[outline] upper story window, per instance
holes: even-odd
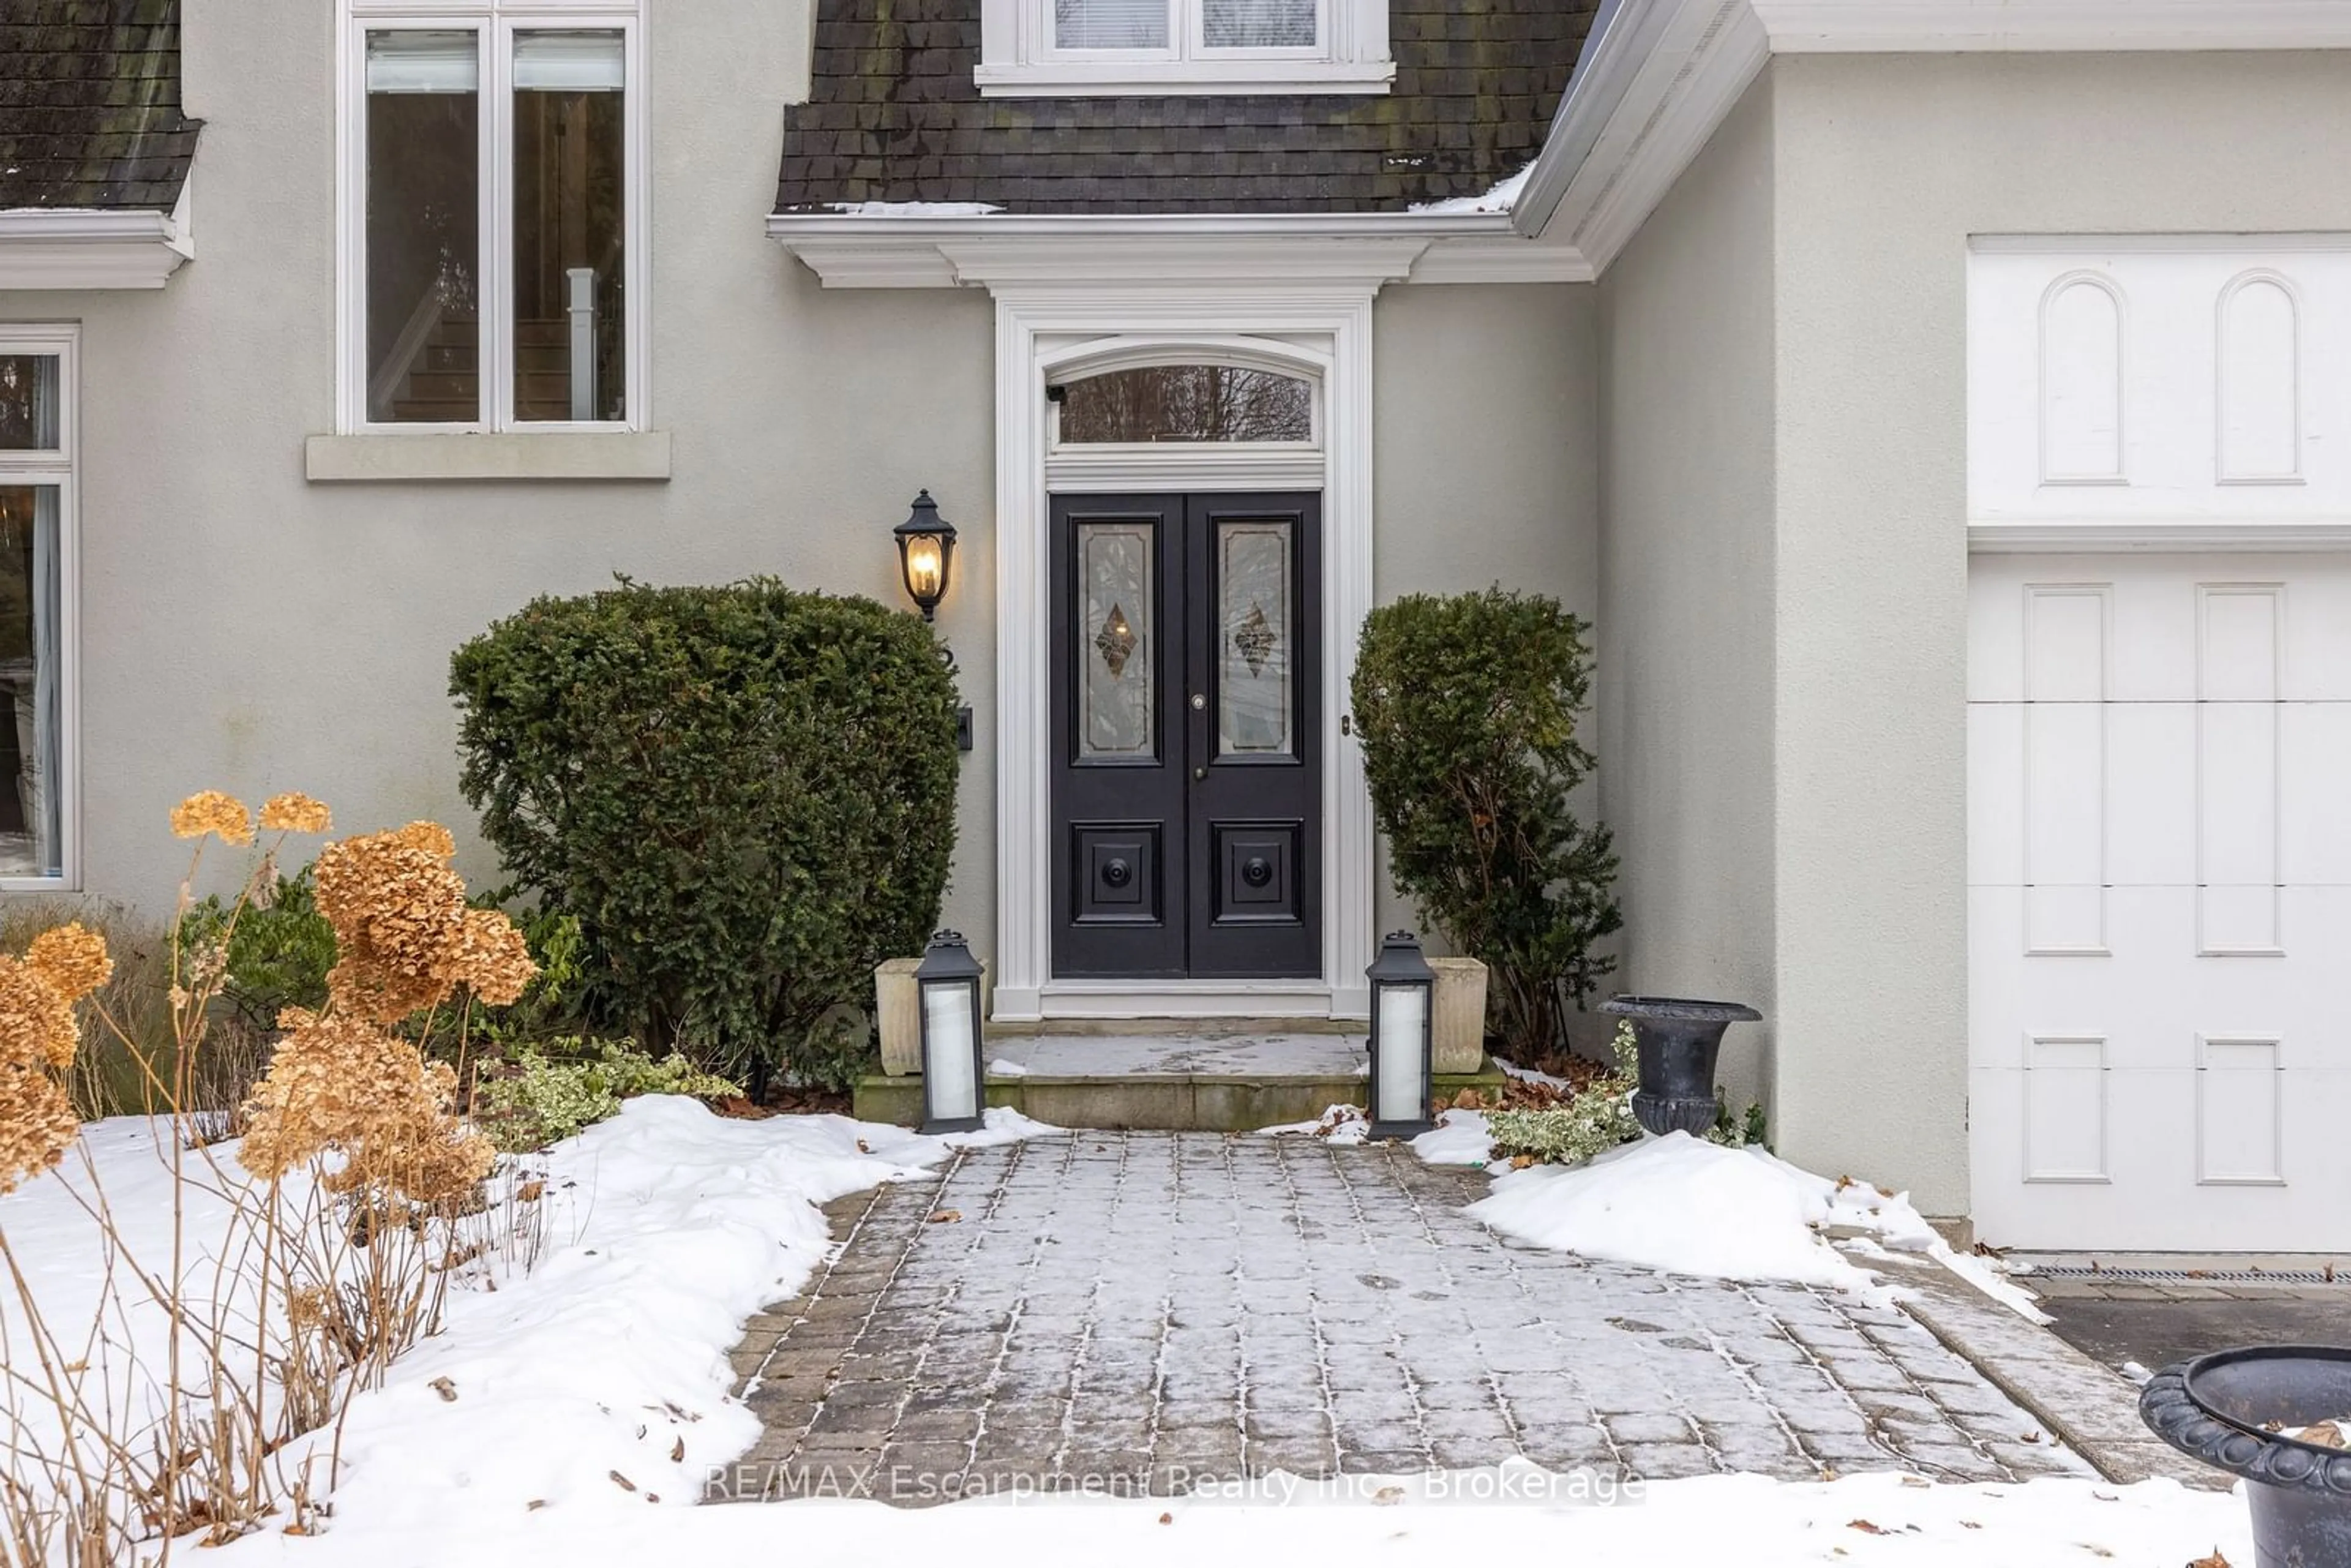
[[[473,7],[386,0],[348,0],[345,151],[343,428],[628,428],[643,423],[643,113],[637,8],[632,0],[503,0]]]
[[[1395,72],[1388,39],[1387,0],[983,0],[983,56],[976,78],[987,96],[1062,96],[1107,93],[1193,94],[1210,93],[1385,92]]]

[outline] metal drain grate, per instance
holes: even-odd
[[[2153,1284],[2230,1284],[2351,1285],[2351,1270],[2338,1271],[2332,1277],[2321,1270],[2200,1270],[2130,1267],[2094,1268],[2077,1265],[2038,1265],[2018,1271],[2014,1277],[2028,1281],[2035,1278],[2079,1281],[2109,1281]]]

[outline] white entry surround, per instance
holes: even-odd
[[[991,246],[956,258],[961,278],[987,285],[997,298],[998,779],[998,947],[992,1017],[1007,1023],[1054,1017],[1366,1017],[1376,856],[1361,749],[1341,724],[1359,628],[1373,601],[1372,304],[1379,287],[1405,277],[1426,242],[1403,241],[1223,243],[1193,250],[1179,245]],[[1054,476],[1078,487],[1181,484],[1193,488],[1320,487],[1323,499],[1323,974],[1306,981],[1054,981],[1051,973],[1048,494]],[[1318,384],[1321,452],[1301,464],[1298,454],[1140,454],[1049,477],[1046,383],[1089,370],[1204,357],[1280,368]]]
[[[1974,1220],[1989,1242],[2037,1248],[2214,1251],[2339,1250],[2351,1245],[2351,1032],[2342,1021],[2341,984],[2351,967],[2351,363],[2335,349],[2351,332],[2351,235],[1979,241],[1970,276],[1970,1114]]]

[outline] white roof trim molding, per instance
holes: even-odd
[[[1612,263],[1774,54],[1844,52],[2170,51],[2351,47],[2351,0],[1609,0],[1593,26],[1570,89],[1510,216],[1521,235],[1562,237],[1597,274]]]
[[[1572,247],[1520,235],[1507,214],[1019,214],[902,207],[883,212],[778,214],[768,218],[768,235],[809,267],[827,287],[925,287],[1017,286],[1087,280],[1115,284],[1259,278],[1270,282],[1588,282],[1593,270]]]
[[[194,255],[188,218],[190,180],[172,212],[79,208],[0,210],[0,289],[152,289],[162,287],[171,274]]]

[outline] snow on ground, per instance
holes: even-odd
[[[1413,1140],[1414,1152],[1425,1162],[1437,1165],[1486,1166],[1491,1162],[1489,1126],[1486,1115],[1480,1112],[1449,1109],[1439,1114],[1437,1128]]]
[[[831,1244],[819,1204],[935,1163],[952,1149],[1056,1132],[1009,1111],[990,1110],[984,1131],[936,1139],[832,1115],[723,1120],[695,1101],[664,1096],[631,1100],[619,1115],[528,1162],[544,1187],[546,1245],[532,1270],[451,1293],[444,1332],[402,1356],[384,1385],[354,1399],[341,1437],[342,1473],[333,1504],[338,1531],[363,1538],[426,1518],[455,1533],[507,1523],[534,1504],[589,1516],[695,1501],[705,1468],[735,1458],[758,1436],[758,1421],[731,1396],[728,1354],[751,1312],[798,1290]],[[81,1158],[70,1154],[66,1166],[0,1200],[0,1218],[54,1329],[86,1320],[99,1290],[94,1224],[73,1193],[89,1186]],[[82,1136],[120,1232],[150,1267],[170,1254],[170,1146],[145,1120],[93,1123]],[[185,1231],[195,1258],[216,1249],[228,1205],[196,1197]],[[315,1433],[285,1454],[289,1474],[329,1438]],[[130,1337],[157,1343],[162,1328],[133,1315]],[[225,1145],[213,1150],[225,1178],[241,1174]],[[214,1278],[207,1261],[188,1270],[193,1290]],[[22,1311],[8,1299],[13,1343]]]
[[[593,1568],[691,1563],[697,1568],[770,1568],[777,1563],[942,1562],[967,1568],[1288,1568],[1316,1562],[1409,1565],[1483,1562],[1570,1563],[1586,1568],[2172,1568],[2218,1549],[2232,1563],[2252,1563],[2243,1501],[2156,1480],[2127,1488],[2050,1479],[2014,1486],[1934,1486],[1887,1473],[1818,1484],[1781,1484],[1756,1476],[1717,1477],[1623,1489],[1608,1505],[1568,1477],[1548,1484],[1530,1467],[1403,1479],[1349,1477],[1326,1484],[1278,1476],[1183,1499],[1005,1497],[909,1511],[852,1500],[609,1511],[564,1506],[478,1517],[460,1529],[421,1510],[363,1530],[348,1523],[313,1539],[258,1534],[226,1549],[224,1563],[306,1568],[506,1568],[536,1561]]]

